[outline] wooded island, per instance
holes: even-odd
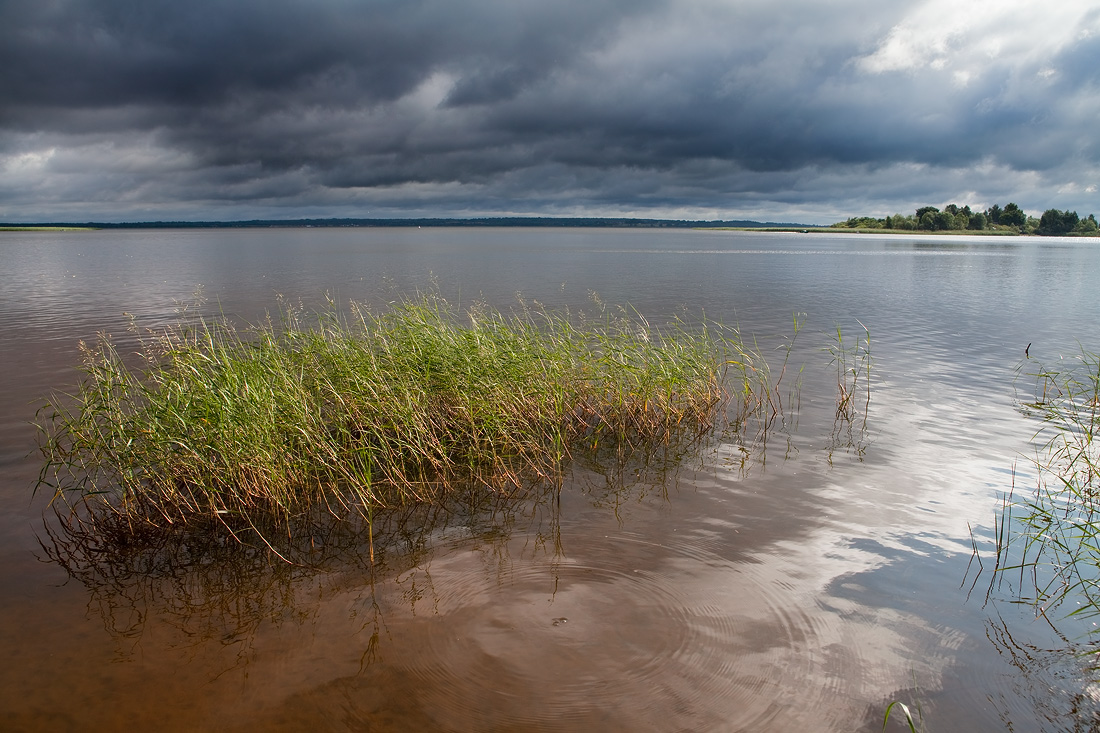
[[[947,205],[942,211],[936,207],[926,206],[918,208],[914,215],[897,214],[880,219],[872,217],[853,217],[845,221],[832,224],[830,228],[855,229],[879,229],[901,231],[960,231],[1058,236],[1100,236],[1100,229],[1094,214],[1081,218],[1076,211],[1046,210],[1039,219],[1028,215],[1016,204],[1009,202],[1003,208],[995,204],[984,211],[973,211],[969,205],[960,207],[955,204]]]

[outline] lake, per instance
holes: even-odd
[[[1048,364],[1100,346],[1100,246],[1071,239],[804,234],[608,229],[302,229],[0,233],[0,497],[0,702],[0,728],[7,730],[384,730],[821,731],[880,730],[886,706],[895,699],[922,710],[928,730],[1084,730],[1100,723],[1100,691],[1072,651],[1086,647],[1089,621],[1037,618],[1034,607],[1014,602],[1018,578],[992,585],[993,526],[1007,492],[1027,493],[1036,425],[1014,409],[1014,381],[1025,352]],[[403,295],[434,290],[459,307],[481,301],[505,310],[523,300],[592,313],[596,302],[633,307],[649,319],[717,320],[754,337],[780,363],[797,314],[803,314],[782,385],[788,401],[767,430],[722,431],[688,454],[571,465],[560,488],[436,511],[410,510],[378,521],[379,559],[371,565],[361,538],[332,536],[309,565],[287,565],[239,548],[163,548],[157,556],[88,554],[50,522],[46,495],[31,495],[40,466],[33,420],[43,397],[76,384],[79,342],[108,331],[125,348],[130,313],[147,328],[170,323],[201,288],[205,313],[256,323],[285,295],[309,308],[356,299],[380,308]],[[871,333],[871,399],[857,421],[836,422],[836,373],[828,352],[839,326],[846,347],[865,332]]]

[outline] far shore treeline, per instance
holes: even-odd
[[[1094,214],[1081,218],[1076,211],[1046,210],[1040,218],[1029,216],[1016,204],[1009,202],[1003,208],[995,204],[984,211],[973,211],[969,205],[961,207],[952,203],[941,210],[932,206],[919,207],[913,215],[896,214],[879,219],[872,217],[852,217],[845,221],[833,224],[830,228],[855,229],[878,229],[898,231],[960,231],[1057,236],[1100,236],[1100,229]]]
[[[0,230],[87,229],[249,228],[342,227],[572,227],[627,228],[748,228],[771,227],[801,228],[807,226],[802,224],[745,220],[720,220],[714,221],[594,217],[530,217],[423,218],[364,219],[360,218],[315,218],[309,219],[218,221],[163,221],[62,223],[52,222],[30,223],[0,223]]]

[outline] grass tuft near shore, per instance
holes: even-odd
[[[356,303],[345,316],[334,307],[312,317],[285,306],[279,319],[239,330],[224,318],[187,320],[141,337],[138,355],[121,354],[109,336],[81,346],[83,379],[76,394],[58,396],[40,410],[40,446],[45,460],[37,488],[50,490],[56,503],[140,526],[178,526],[215,520],[230,528],[291,527],[317,512],[368,518],[378,509],[435,500],[457,486],[504,492],[534,478],[553,478],[573,452],[619,445],[635,448],[694,438],[709,430],[729,399],[726,370],[739,346],[737,332],[706,323],[692,329],[680,321],[658,329],[628,310],[587,322],[564,313],[526,307],[510,314],[480,306],[461,312],[434,294],[399,301],[378,314]],[[738,397],[751,402],[751,390],[741,389]]]

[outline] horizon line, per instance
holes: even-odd
[[[768,227],[785,227],[820,228],[821,225],[804,224],[792,222],[765,222],[743,219],[710,220],[627,217],[563,217],[541,216],[504,216],[500,217],[384,217],[372,218],[350,217],[327,217],[279,219],[215,220],[156,220],[113,222],[75,221],[25,222],[0,222],[0,227],[74,227],[107,229],[116,228],[213,228],[236,227],[240,228],[289,227],[328,227],[491,226],[534,226],[589,227],[688,228],[703,226]]]

